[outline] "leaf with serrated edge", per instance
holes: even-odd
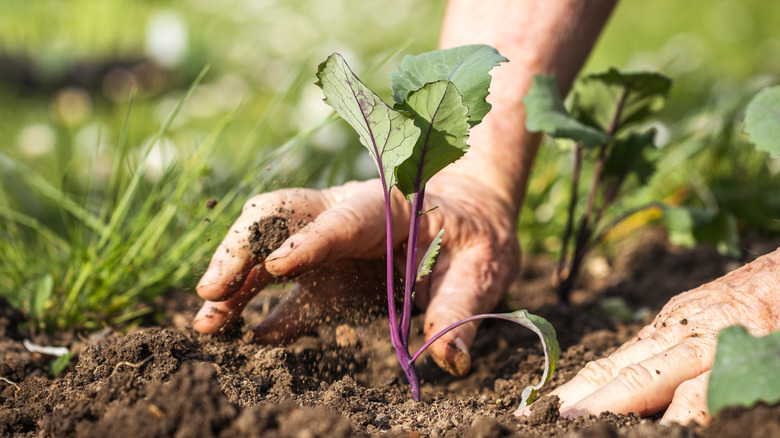
[[[535,75],[531,89],[523,100],[527,111],[526,128],[532,132],[543,132],[555,138],[565,138],[580,142],[586,147],[593,147],[607,142],[610,138],[605,132],[583,124],[568,114],[564,105],[554,75]]]
[[[422,278],[430,273],[435,265],[439,255],[442,238],[445,229],[441,229],[434,238],[422,258],[417,272],[416,281],[419,282]]]
[[[463,102],[469,109],[469,123],[471,127],[480,123],[492,106],[486,101],[491,80],[489,71],[500,63],[508,61],[493,48],[486,45],[469,45],[448,49],[438,50],[415,56],[406,56],[397,71],[390,73],[391,87],[393,91],[393,98],[397,104],[403,103],[411,92],[419,89],[427,83],[445,80],[453,83],[463,97]]]
[[[333,107],[339,115],[347,121],[359,135],[361,142],[368,150],[385,182],[388,192],[395,183],[394,169],[411,155],[420,132],[409,115],[392,109],[367,87],[360,80],[351,70],[341,55],[336,52],[320,64],[317,74],[318,80],[317,85],[322,88],[326,103]]]
[[[780,86],[775,86],[763,90],[756,95],[747,106],[744,122],[745,123],[744,132],[749,135],[749,140],[754,143],[757,149],[768,152],[771,156],[776,157],[780,156]]]
[[[424,85],[422,88],[410,94],[408,100],[397,108],[415,114],[414,122],[421,132],[411,156],[402,163],[396,171],[397,184],[400,191],[408,197],[421,190],[432,176],[464,155],[468,147],[466,143],[469,127],[467,120],[468,108],[463,105],[460,94],[453,84],[445,80]]]
[[[719,333],[716,353],[710,376],[707,393],[707,401],[710,412],[715,416],[725,406],[739,406],[750,407],[761,401],[771,404],[780,400],[780,330],[760,338],[753,337],[742,326],[733,326],[722,329]]]

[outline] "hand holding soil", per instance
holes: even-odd
[[[384,299],[381,281],[382,261],[385,245],[384,203],[378,180],[354,182],[320,191],[297,189],[283,190],[251,198],[219,247],[198,286],[198,294],[207,301],[195,318],[194,329],[204,333],[214,333],[234,323],[249,300],[273,282],[295,278],[296,284],[283,301],[255,330],[255,340],[262,343],[276,343],[289,341],[311,330],[325,320],[378,304]],[[426,310],[425,334],[431,336],[450,324],[466,317],[492,310],[517,272],[519,249],[507,206],[490,190],[476,183],[442,174],[429,183],[426,202],[439,207],[427,214],[421,232],[421,244],[426,246],[441,228],[447,229],[446,241],[436,269],[418,289],[415,298],[417,305]],[[450,332],[431,346],[431,355],[441,367],[456,375],[466,374],[470,367],[469,349],[476,333],[476,324],[468,324]],[[251,233],[261,232],[279,240],[279,225],[292,234],[263,260],[264,253],[252,250]],[[395,244],[400,246],[406,239],[409,207],[397,191],[393,200],[395,215]],[[275,222],[278,229],[258,230],[258,224]],[[395,262],[399,270],[404,269],[403,251]]]
[[[563,416],[577,416],[604,412],[623,413],[638,412],[642,415],[649,415],[666,408],[662,422],[686,424],[692,420],[706,425],[711,419],[707,407],[707,385],[715,354],[718,330],[736,324],[742,325],[754,336],[763,336],[780,329],[780,295],[776,292],[780,286],[780,253],[779,249],[712,282],[674,297],[661,311],[652,323],[642,329],[636,337],[605,358],[588,363],[573,379],[553,392],[561,401],[560,411]],[[530,409],[518,410],[519,415],[529,415]]]

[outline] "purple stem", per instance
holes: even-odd
[[[412,362],[416,361],[421,354],[434,342],[448,332],[457,327],[466,323],[482,319],[490,319],[488,318],[501,319],[516,322],[518,322],[504,314],[481,314],[469,317],[452,324],[443,329],[424,343],[411,358]]]
[[[414,193],[411,208],[410,227],[407,246],[406,272],[404,296],[400,330],[402,342],[407,345],[409,337],[411,322],[411,316],[413,305],[413,291],[416,279],[417,254],[418,248],[420,227],[422,215],[421,211],[424,197],[424,187],[421,191]]]
[[[419,384],[419,380],[408,350],[407,342],[402,341],[400,334],[395,304],[394,289],[394,271],[393,262],[394,256],[390,192],[387,188],[384,176],[380,165],[380,178],[384,189],[386,220],[386,255],[387,261],[386,265],[389,323],[390,327],[391,341],[395,349],[400,364],[408,380],[412,390],[413,400],[420,401]]]

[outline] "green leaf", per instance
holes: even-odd
[[[466,143],[469,127],[467,120],[468,107],[464,106],[458,91],[451,82],[440,81],[426,84],[420,89],[411,93],[407,101],[397,107],[414,114],[414,122],[421,132],[411,156],[396,169],[396,177],[399,190],[408,197],[421,190],[432,176],[464,155],[468,147]]]
[[[555,138],[567,138],[582,143],[584,147],[593,147],[609,141],[610,137],[605,132],[586,125],[569,115],[565,107],[556,82],[554,75],[535,75],[531,89],[523,100],[526,107],[527,116],[526,125],[527,129],[532,132],[543,132]]]
[[[726,212],[716,212],[699,208],[680,206],[682,207],[662,206],[667,229],[669,241],[674,244],[686,247],[691,247],[701,243],[708,243],[714,245],[721,254],[736,257],[740,255],[739,236],[734,217]]]
[[[441,229],[434,238],[423,256],[417,271],[416,282],[419,282],[422,278],[430,273],[435,265],[439,255],[442,238],[445,229]]]
[[[553,327],[546,319],[529,313],[525,310],[520,310],[510,313],[497,315],[505,319],[510,320],[527,328],[536,333],[539,337],[545,352],[545,365],[542,377],[538,385],[530,385],[523,389],[520,408],[527,406],[534,401],[539,391],[550,379],[555,370],[560,353],[559,345],[557,341],[557,336]]]
[[[493,314],[480,314],[465,318],[445,328],[428,339],[411,358],[412,363],[416,360],[428,346],[453,329],[459,326],[473,321],[485,319],[503,319],[519,324],[535,332],[541,340],[545,355],[545,364],[543,374],[538,385],[528,385],[521,393],[522,398],[520,408],[524,407],[533,402],[539,391],[550,379],[556,367],[560,354],[560,350],[556,333],[553,327],[548,321],[541,317],[529,313],[523,309],[511,313]]]
[[[717,350],[710,377],[707,394],[708,408],[713,415],[717,415],[720,410],[727,406],[741,406],[750,407],[761,401],[771,404],[780,400],[780,330],[760,338],[753,337],[742,326],[732,326],[719,331]]]
[[[55,377],[63,373],[73,358],[73,354],[69,352],[53,360],[49,365],[49,374]]]
[[[650,97],[665,96],[668,94],[672,86],[672,81],[667,76],[652,72],[622,72],[613,67],[606,72],[588,75],[584,79],[585,81],[594,80],[599,81],[605,84],[614,86],[625,87],[633,94],[635,99],[642,99]]]
[[[394,169],[411,155],[420,132],[410,115],[392,109],[367,87],[360,80],[351,70],[341,55],[335,52],[320,65],[317,74],[318,80],[317,84],[322,89],[325,96],[325,102],[334,108],[338,114],[348,122],[358,134],[363,145],[367,148],[384,180],[388,192],[395,183]]]
[[[755,96],[747,106],[744,122],[745,123],[744,132],[748,135],[751,142],[754,143],[757,149],[768,152],[771,156],[776,157],[780,156],[780,86],[765,88]]]
[[[663,206],[663,212],[668,232],[668,239],[673,244],[686,247],[691,247],[695,246],[697,242],[693,232],[695,228],[710,222],[716,214],[707,210],[697,208],[685,207]]]
[[[610,149],[610,153],[605,162],[603,174],[605,177],[616,176],[631,172],[636,174],[642,184],[646,184],[655,170],[654,162],[657,157],[654,141],[656,130],[652,128],[643,133],[631,133],[627,138],[616,140]]]
[[[491,79],[489,71],[500,63],[508,61],[492,47],[485,45],[469,45],[454,48],[434,51],[415,56],[406,56],[397,71],[390,73],[391,87],[393,91],[393,98],[397,104],[403,103],[408,97],[410,93],[421,88],[427,83],[445,80],[453,83],[463,97],[463,104],[469,108],[468,120],[471,127],[480,123],[485,115],[489,112],[491,106],[486,100]]]
[[[589,75],[581,79],[575,88],[581,99],[576,115],[578,119],[592,126],[600,126],[605,129],[612,124],[612,119],[619,99],[623,99],[619,120],[615,126],[614,135],[627,126],[643,121],[656,112],[663,106],[665,99],[672,87],[672,81],[668,78],[655,72],[623,72],[612,68],[606,72]]]

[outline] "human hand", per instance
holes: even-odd
[[[255,330],[255,340],[262,343],[286,342],[316,327],[319,323],[361,303],[373,303],[386,299],[382,282],[385,241],[384,201],[379,180],[355,182],[323,190],[288,189],[254,197],[247,202],[242,213],[219,247],[197,288],[198,294],[207,301],[195,318],[194,329],[204,333],[214,333],[235,322],[248,301],[270,283],[280,279],[295,278],[297,285]],[[438,207],[424,215],[419,244],[424,249],[440,229],[445,227],[444,242],[435,271],[418,285],[415,296],[417,305],[426,309],[425,333],[428,338],[448,325],[465,317],[491,310],[502,296],[517,271],[519,252],[511,210],[484,186],[443,174],[430,181],[426,190],[426,209]],[[465,374],[470,368],[469,348],[476,333],[476,325],[468,324],[450,332],[430,347],[431,355],[441,367],[457,375]],[[249,247],[250,227],[258,220],[281,213],[289,212],[290,237],[264,260],[253,254]],[[409,205],[395,190],[392,198],[394,242],[397,248],[404,243],[408,234]],[[395,268],[404,270],[405,251],[396,251]]]
[[[552,392],[561,400],[560,413],[564,416],[577,416],[604,412],[623,413],[637,412],[641,415],[653,414],[667,408],[661,422],[686,424],[693,420],[704,425],[711,420],[707,407],[706,392],[711,367],[714,360],[718,330],[733,325],[742,325],[754,336],[763,336],[780,328],[780,294],[776,293],[780,285],[780,249],[738,269],[715,281],[674,297],[661,311],[652,324],[643,328],[636,337],[605,358],[588,363],[573,379]],[[531,409],[525,408],[517,411],[515,415],[528,415]]]

